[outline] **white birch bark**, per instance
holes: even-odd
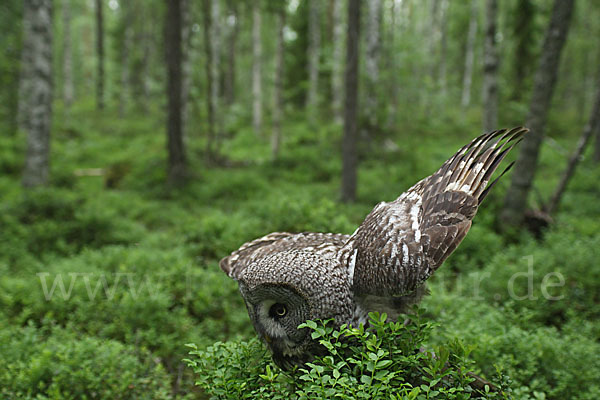
[[[465,65],[464,69],[461,101],[461,105],[464,109],[470,105],[471,97],[471,91],[473,70],[474,58],[474,51],[477,31],[478,19],[478,8],[477,6],[478,0],[471,0],[470,16],[465,55]]]
[[[190,0],[182,0],[181,6],[182,8],[182,89],[182,99],[181,103],[182,109],[182,126],[184,142],[187,140],[188,132],[189,107],[190,87],[192,82],[191,71],[191,63],[190,59],[191,53],[191,41]]]
[[[262,54],[261,31],[261,17],[260,2],[257,0],[253,0],[253,19],[252,38],[253,42],[252,51],[253,57],[252,80],[253,112],[253,127],[256,134],[260,134],[262,129]]]
[[[369,0],[368,5],[366,37],[366,55],[365,66],[367,75],[366,100],[365,107],[369,130],[376,130],[378,126],[378,104],[379,64],[381,44],[381,30],[382,4],[382,0]]]
[[[282,7],[278,12],[277,17],[277,41],[275,73],[275,80],[274,84],[275,88],[274,93],[273,124],[273,130],[271,144],[272,159],[276,159],[279,154],[281,138],[281,127],[283,116],[283,79],[284,57],[284,37],[285,15],[285,8]]]
[[[497,13],[497,0],[486,0],[486,11],[484,57],[483,92],[483,128],[486,132],[491,131],[497,128],[498,88],[497,76],[499,63],[496,39]]]
[[[308,33],[309,37],[308,56],[308,68],[309,82],[306,107],[308,112],[309,122],[314,123],[316,118],[315,116],[318,104],[318,91],[319,71],[321,36],[321,26],[320,21],[321,9],[321,0],[309,0],[309,8]]]
[[[27,148],[23,178],[23,185],[28,188],[47,184],[49,175],[50,134],[52,110],[52,0],[24,0],[24,6],[26,10],[25,17],[30,18],[28,22],[31,28],[28,32],[31,36],[25,40],[31,45],[31,51],[29,59],[32,63],[31,67],[30,86],[25,100],[27,105],[26,116]]]
[[[68,111],[74,99],[74,91],[72,67],[72,57],[71,34],[71,7],[70,0],[63,0],[62,8],[63,24],[63,90],[62,92],[65,109]]]
[[[344,52],[345,48],[344,23],[344,18],[345,0],[333,0],[333,49],[333,59],[332,78],[333,110],[335,122],[339,124],[343,124],[344,75]]]
[[[31,90],[33,69],[33,46],[32,42],[34,33],[32,31],[33,10],[30,1],[24,3],[23,14],[23,40],[21,54],[19,80],[19,88],[17,118],[19,130],[23,131],[27,130],[28,115],[29,99],[31,94]]]

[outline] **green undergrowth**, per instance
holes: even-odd
[[[268,388],[267,357],[257,342],[236,284],[218,269],[218,261],[245,242],[274,231],[316,231],[352,233],[376,202],[394,200],[402,191],[437,168],[452,153],[479,132],[476,121],[415,121],[407,117],[402,130],[387,133],[397,147],[376,140],[362,147],[357,203],[351,205],[339,203],[339,127],[329,123],[313,129],[297,117],[286,120],[281,157],[271,162],[267,137],[257,139],[249,128],[240,129],[223,141],[222,152],[227,162],[221,166],[207,166],[202,159],[203,140],[189,138],[190,182],[179,190],[165,185],[165,144],[162,119],[152,116],[119,118],[109,113],[103,116],[77,106],[71,118],[55,118],[52,143],[52,181],[49,187],[27,192],[21,188],[20,177],[25,140],[24,134],[0,137],[0,317],[2,398],[206,398],[206,393],[192,384],[198,379],[182,361],[187,353],[184,343],[196,343],[201,350],[213,345],[213,361],[218,349],[256,361],[245,376],[253,390]],[[499,369],[512,380],[513,398],[598,399],[600,322],[600,277],[595,256],[600,245],[599,168],[587,157],[582,160],[552,224],[539,238],[524,233],[507,238],[497,234],[496,220],[510,175],[502,179],[483,205],[465,241],[431,280],[431,295],[425,301],[427,319],[437,323],[429,332],[428,344],[446,346],[458,339],[471,351],[464,364],[491,380]],[[555,147],[544,146],[532,204],[549,196],[567,159]],[[290,378],[271,367],[271,374],[279,374],[272,384],[286,390]],[[81,371],[81,386],[68,379],[79,365],[94,365]],[[568,149],[575,143],[575,130],[570,136],[555,139]],[[104,387],[83,393],[77,387]],[[116,379],[127,376],[128,386]],[[340,369],[349,380],[353,373]],[[105,355],[122,355],[111,361]]]
[[[255,339],[248,342],[218,342],[201,351],[191,343],[191,358],[186,360],[196,373],[197,382],[212,398],[225,399],[302,399],[325,398],[354,399],[471,399],[475,398],[496,399],[509,399],[508,380],[499,375],[494,383],[481,381],[480,385],[475,385],[475,378],[471,375],[473,362],[469,360],[470,348],[457,341],[435,346],[433,350],[425,351],[422,345],[428,338],[432,328],[430,323],[422,322],[417,312],[408,325],[402,322],[387,322],[385,314],[371,313],[368,329],[361,324],[357,329],[344,326],[337,328],[333,327],[331,321],[323,323],[309,321],[298,328],[310,330],[312,338],[324,348],[324,352],[306,365],[297,367],[290,372],[285,372],[276,367],[265,353],[264,347]]]

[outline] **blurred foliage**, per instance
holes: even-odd
[[[263,382],[269,357],[257,342],[245,344],[254,334],[237,287],[218,267],[218,260],[244,242],[275,230],[352,232],[376,202],[390,199],[441,164],[467,138],[451,126],[429,131],[428,125],[415,123],[397,136],[398,149],[374,146],[364,152],[359,177],[359,201],[354,204],[337,203],[340,160],[335,155],[335,128],[324,124],[317,133],[296,118],[286,122],[287,138],[278,161],[268,161],[268,142],[255,139],[253,131],[242,131],[223,145],[231,155],[232,166],[207,169],[198,158],[191,160],[197,175],[185,188],[173,190],[164,184],[163,134],[156,129],[158,118],[102,118],[83,106],[68,120],[55,122],[53,175],[63,177],[52,186],[31,192],[21,190],[18,173],[2,175],[0,182],[3,193],[0,238],[0,316],[4,363],[11,366],[4,381],[11,392],[3,397],[52,396],[56,386],[69,398],[64,385],[74,364],[65,358],[69,352],[83,352],[91,343],[98,348],[74,359],[96,360],[109,378],[121,375],[129,360],[141,360],[128,372],[142,387],[168,388],[167,396],[201,398],[206,395],[192,384],[199,379],[181,360],[186,357],[185,343],[196,343],[201,350],[217,341],[232,340],[224,345],[233,356],[259,360],[248,371],[258,371],[247,384]],[[554,225],[539,240],[524,233],[516,241],[496,234],[494,216],[501,204],[505,180],[488,196],[463,244],[430,281],[432,294],[425,300],[426,318],[437,322],[423,345],[430,349],[458,338],[472,350],[468,358],[476,373],[493,380],[499,368],[510,379],[513,398],[597,399],[600,379],[599,278],[595,262],[600,230],[597,180],[600,172],[587,157],[574,177]],[[559,150],[544,148],[537,191],[547,196],[566,160]],[[46,351],[54,355],[45,362],[65,375],[46,375],[42,385],[22,386],[34,381],[25,370],[28,358]],[[115,188],[106,188],[104,176],[74,176],[75,170],[106,167],[127,162],[129,171]],[[507,284],[515,273],[513,293],[521,299],[530,293],[527,255],[533,258],[532,299],[514,300]],[[21,356],[4,348],[15,348],[30,335],[35,335],[36,345]],[[117,357],[113,364],[99,360],[114,350],[130,356]],[[542,284],[547,273],[562,274],[565,284],[556,275],[546,278],[546,293],[561,300],[545,299]],[[214,353],[214,361],[233,366],[228,354]],[[4,151],[0,163],[11,163],[12,151]],[[132,398],[125,386],[113,386],[126,398]],[[560,144],[568,147],[570,138],[561,138]],[[7,147],[19,140],[4,140]]]
[[[0,391],[1,398],[14,399],[102,399],[109,400],[121,398],[154,399],[172,399],[168,376],[165,371],[146,349],[127,345],[116,341],[102,340],[92,337],[81,337],[74,331],[46,326],[41,330],[31,326],[13,327],[0,331],[0,362],[2,366],[0,378],[3,382]]]
[[[464,110],[459,105],[470,2],[448,3],[447,92],[442,92],[430,71],[439,54],[431,55],[428,47],[430,2],[407,2],[398,15],[393,45],[390,41],[390,1],[385,1],[383,46],[381,132],[360,144],[358,200],[355,204],[339,204],[341,127],[330,120],[331,31],[329,10],[322,12],[321,122],[309,127],[302,109],[306,92],[307,2],[288,2],[284,90],[286,106],[280,157],[272,161],[269,147],[270,101],[265,101],[265,131],[257,135],[250,129],[251,2],[221,1],[225,35],[236,3],[240,29],[236,66],[236,101],[223,111],[223,134],[219,142],[224,165],[208,167],[204,162],[206,109],[201,6],[190,1],[192,82],[186,143],[192,175],[188,186],[176,190],[165,185],[163,2],[134,0],[128,3],[135,11],[127,22],[118,1],[106,2],[107,109],[95,112],[93,89],[95,68],[93,2],[71,1],[75,102],[68,110],[60,99],[63,79],[61,2],[54,2],[54,92],[50,187],[24,192],[19,181],[25,153],[25,133],[17,130],[18,79],[20,67],[22,0],[5,0],[0,5],[0,88],[0,372],[0,397],[33,399],[206,398],[207,394],[192,383],[246,384],[246,396],[275,387],[289,395],[291,379],[272,366],[262,346],[257,342],[235,282],[220,272],[218,261],[245,242],[273,231],[322,231],[351,233],[378,201],[390,201],[415,182],[432,172],[458,148],[480,132],[481,34],[477,39],[472,105]],[[596,259],[600,245],[600,169],[587,153],[581,162],[552,225],[538,239],[523,232],[507,238],[496,233],[496,218],[508,180],[503,178],[485,202],[464,242],[430,281],[432,294],[424,302],[426,320],[437,321],[420,343],[429,350],[441,346],[458,355],[457,338],[472,352],[459,363],[492,380],[500,369],[515,399],[596,399],[600,397],[600,274]],[[564,55],[532,198],[535,207],[549,197],[586,120],[599,52],[600,9],[594,0],[577,2],[576,14]],[[525,44],[520,42],[513,17],[521,0],[502,2],[498,37],[501,55],[499,120],[504,125],[523,124],[533,72],[552,1],[536,1]],[[263,11],[265,100],[270,98],[276,23],[270,6]],[[324,358],[301,374],[306,394],[320,390],[312,380],[321,370],[360,381],[348,367],[334,369]],[[181,360],[188,355],[184,343],[194,343],[209,364],[198,364],[207,375],[198,377]],[[523,85],[515,86],[516,46],[530,50]],[[121,85],[123,38],[129,26],[133,44],[126,65],[131,81],[126,87]],[[411,367],[425,368],[433,360],[410,353]],[[225,369],[231,374],[228,383],[216,375]],[[122,111],[116,106],[123,91],[126,102]],[[335,330],[328,330],[321,340],[330,340]]]

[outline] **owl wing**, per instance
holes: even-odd
[[[310,250],[318,252],[322,252],[331,251],[337,253],[342,246],[348,241],[349,235],[326,233],[313,233],[309,232],[299,233],[275,232],[267,235],[244,244],[230,255],[222,259],[219,264],[221,268],[227,275],[236,280],[240,279],[245,269],[255,261],[275,253],[296,249],[301,250]]]
[[[412,292],[433,273],[456,248],[468,232],[479,205],[497,181],[513,164],[508,165],[501,175],[488,185],[492,175],[506,155],[528,130],[520,127],[509,131],[501,130],[481,135],[459,150],[455,155],[445,162],[437,172],[417,183],[395,200],[389,203],[382,202],[375,207],[340,251],[340,262],[347,267],[354,293],[358,295],[378,295],[399,296]]]

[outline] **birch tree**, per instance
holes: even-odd
[[[167,171],[168,181],[170,185],[181,185],[187,176],[187,166],[182,132],[181,93],[182,74],[181,70],[182,58],[182,38],[181,25],[182,21],[181,10],[181,0],[165,0],[167,8],[165,26],[165,38],[167,73],[167,96],[168,100],[167,123],[168,165]]]
[[[360,0],[349,0],[348,4],[347,43],[345,78],[345,98],[344,121],[344,132],[342,144],[342,175],[341,198],[343,202],[352,202],[356,199],[357,169],[358,160],[357,149],[358,123],[357,119],[358,109],[358,73],[360,17]]]
[[[272,159],[276,159],[279,154],[281,138],[281,127],[283,116],[283,80],[284,58],[284,38],[285,16],[285,7],[281,6],[277,11],[277,36],[276,55],[274,89],[274,97],[273,101],[274,105],[273,110],[273,130],[271,144]]]
[[[252,38],[252,57],[253,61],[252,72],[252,86],[253,108],[253,126],[255,134],[260,134],[262,129],[262,54],[261,31],[261,17],[260,0],[254,0],[252,10],[253,17]]]
[[[477,34],[478,16],[478,0],[471,0],[470,9],[469,25],[467,39],[465,55],[465,63],[462,84],[461,106],[464,108],[470,106],[474,58],[475,43]]]
[[[49,177],[50,149],[50,135],[52,111],[52,0],[25,0],[23,4],[27,37],[24,42],[30,47],[24,50],[29,52],[26,58],[31,64],[28,76],[27,91],[23,93],[25,106],[23,110],[27,137],[27,149],[22,183],[26,187],[33,187],[47,184]]]
[[[224,99],[227,105],[232,105],[235,99],[236,61],[237,41],[239,34],[239,20],[237,1],[235,0],[229,0],[227,3],[229,12],[227,25],[228,29],[227,42],[227,63],[225,71],[224,88]]]
[[[131,4],[127,2],[123,2],[121,5],[121,21],[123,32],[122,42],[120,44],[120,77],[119,100],[119,115],[121,118],[125,117],[127,110],[128,91],[130,88],[130,60],[129,56],[132,49],[132,30],[131,26],[132,22],[132,9]]]
[[[208,132],[206,144],[206,154],[210,162],[215,160],[216,153],[216,145],[219,125],[218,121],[219,109],[219,84],[218,80],[219,62],[219,37],[218,22],[219,11],[217,2],[213,2],[210,0],[203,0],[204,30],[204,43],[206,58],[206,64],[207,94],[207,100]]]
[[[321,10],[321,0],[309,0],[308,33],[309,37],[308,56],[308,72],[309,80],[306,107],[308,112],[308,116],[311,123],[315,123],[315,116],[318,100],[319,65],[320,61],[321,33],[321,26],[320,22]]]
[[[524,90],[526,78],[528,78],[532,69],[532,65],[531,60],[532,56],[532,48],[535,42],[535,26],[534,22],[535,12],[535,6],[532,0],[519,0],[515,6],[513,34],[516,45],[514,61],[514,81],[512,96],[516,101],[522,99]]]
[[[331,81],[333,98],[332,103],[333,112],[336,123],[342,124],[343,120],[343,107],[344,85],[344,20],[343,16],[346,0],[333,0],[332,9],[333,39],[332,70]]]
[[[96,87],[97,108],[101,110],[104,108],[104,37],[103,4],[102,0],[95,0],[96,31],[96,50],[97,64]]]
[[[382,0],[371,0],[367,3],[368,7],[366,34],[366,58],[365,62],[366,74],[366,91],[365,106],[366,118],[369,130],[377,130],[379,126],[379,122],[377,117],[379,113],[378,100],[378,90],[379,80],[381,40]]]
[[[34,18],[33,14],[34,10],[31,0],[24,1],[23,12],[23,36],[20,65],[19,80],[19,91],[17,113],[18,115],[17,120],[18,128],[23,131],[27,131],[28,110],[31,93],[33,66],[33,54],[34,48],[32,42],[35,36],[32,25]]]
[[[440,9],[440,31],[439,35],[440,39],[440,51],[438,60],[438,79],[440,90],[443,96],[445,96],[447,92],[447,54],[448,32],[448,0],[441,0]]]
[[[497,22],[497,0],[486,0],[486,8],[484,54],[483,89],[483,127],[484,131],[490,131],[497,129],[498,119],[497,115],[498,103],[498,69],[499,65],[498,52],[496,40]]]
[[[62,92],[65,109],[68,111],[74,100],[74,91],[72,65],[73,59],[71,41],[71,0],[63,0],[62,6],[63,28],[63,61],[62,65],[63,69],[63,88]]]
[[[189,103],[190,95],[190,88],[192,80],[191,55],[192,45],[191,13],[191,4],[190,0],[181,0],[182,14],[182,98],[181,102],[182,108],[182,122],[184,141],[187,137],[190,105]]]
[[[558,74],[560,56],[566,40],[573,12],[574,0],[555,0],[549,25],[546,32],[539,62],[535,76],[533,89],[526,124],[530,131],[520,146],[520,151],[513,170],[510,187],[507,192],[500,218],[504,228],[511,226],[517,226],[522,223],[527,204],[528,195],[532,186],[537,166],[539,151],[544,135],[545,127],[553,93]]]

